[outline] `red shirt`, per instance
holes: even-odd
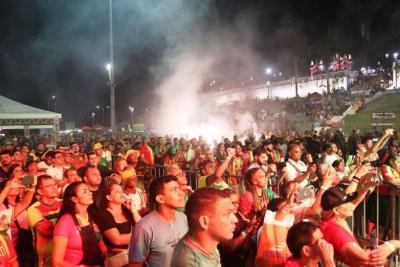
[[[323,234],[325,240],[333,245],[335,254],[335,258],[352,267],[358,267],[359,265],[353,262],[344,255],[340,254],[340,248],[349,243],[358,243],[354,236],[347,231],[341,226],[331,220],[325,220],[320,223],[320,228]]]
[[[292,257],[290,257],[285,264],[285,267],[304,267],[306,266],[311,267],[309,266],[317,267],[318,265],[317,263],[310,265],[311,264],[305,265],[300,264],[297,260]]]
[[[298,263],[297,260],[291,257],[290,257],[285,264],[285,267],[304,267]]]

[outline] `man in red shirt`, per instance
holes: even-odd
[[[318,226],[310,222],[301,222],[294,225],[289,229],[287,237],[287,244],[292,255],[285,264],[285,267],[318,266],[319,262],[323,263],[323,266],[328,267],[335,267],[334,256],[334,251],[333,246],[324,240],[322,233],[318,227]]]

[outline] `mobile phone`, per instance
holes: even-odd
[[[375,175],[375,180],[376,184],[381,184],[383,180],[382,176],[378,174]]]
[[[311,198],[315,196],[314,189],[314,187],[312,186],[308,186],[303,188],[298,188],[296,192],[296,199],[300,201],[305,200]]]
[[[32,185],[34,182],[34,177],[32,176],[25,176],[24,178],[23,176],[21,183],[22,181],[22,185],[28,186],[26,185]]]

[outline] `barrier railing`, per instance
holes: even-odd
[[[200,171],[196,170],[183,170],[185,171],[188,182],[188,185],[190,185],[194,191],[195,190],[197,189],[197,181],[200,176]],[[165,168],[167,168],[163,165],[158,164],[154,164],[152,169],[152,173],[155,179],[165,175]]]

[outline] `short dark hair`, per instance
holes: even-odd
[[[53,179],[55,179],[52,176],[46,174],[38,176],[37,181],[37,189],[41,189],[39,188],[42,187],[43,183],[44,180]]]
[[[194,230],[199,229],[199,217],[204,214],[208,212],[213,212],[215,203],[220,199],[230,198],[229,197],[226,192],[210,187],[206,187],[197,190],[190,196],[186,204],[185,209],[185,213],[187,217],[189,228],[190,230]]]
[[[293,258],[297,259],[301,258],[301,249],[306,245],[311,245],[312,243],[313,237],[313,233],[319,228],[316,224],[309,222],[299,222],[291,227],[288,232],[286,242],[289,249],[292,254]]]
[[[88,159],[90,155],[96,155],[97,156],[95,152],[91,152],[87,153],[87,155]]]
[[[336,160],[332,163],[332,167],[337,168],[341,162],[343,160],[339,159],[341,160]]]
[[[67,178],[68,176],[68,174],[69,172],[75,170],[73,171],[78,171],[73,167],[69,168],[64,171],[64,178]]]
[[[286,200],[285,198],[276,198],[271,200],[270,201],[267,206],[267,210],[270,210],[274,212],[278,211],[280,206],[287,201]]]
[[[85,167],[84,172],[84,177],[87,177],[88,170],[91,169],[98,169],[98,167],[96,166],[91,166],[89,165]]]
[[[0,155],[6,155],[6,154],[10,156],[12,156],[12,155],[11,151],[7,150],[3,150],[5,151],[0,152]]]
[[[265,148],[261,147],[258,147],[253,150],[253,154],[254,158],[256,156],[260,156],[262,154],[266,154],[267,152]]]
[[[57,154],[59,154],[63,155],[63,153],[61,151],[58,150],[54,151],[51,155],[53,160],[54,159],[55,159]]]
[[[170,175],[166,175],[155,179],[150,183],[149,190],[149,201],[152,208],[156,208],[157,206],[156,197],[163,192],[164,186],[166,184],[172,181],[177,181],[177,178],[174,176]]]
[[[200,170],[203,170],[206,166],[208,164],[213,163],[213,161],[208,159],[206,160],[201,161],[200,166]]]

